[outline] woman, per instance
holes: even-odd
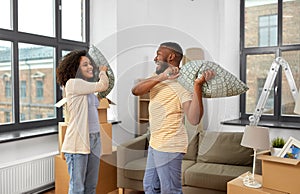
[[[107,68],[106,66],[99,66],[99,81],[95,82],[94,80],[94,76],[97,69],[89,58],[87,51],[82,50],[80,51],[73,51],[66,55],[60,63],[57,69],[57,81],[59,85],[63,87],[67,100],[67,113],[69,116],[69,121],[61,151],[64,153],[68,167],[68,171],[70,176],[69,189],[69,194],[96,193],[96,188],[98,180],[98,175],[100,160],[101,149],[100,134],[100,128],[97,109],[99,102],[95,92],[101,92],[107,90],[108,86],[108,78],[106,74]]]

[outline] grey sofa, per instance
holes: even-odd
[[[182,181],[184,194],[225,194],[227,190],[227,182],[252,169],[252,159],[253,150],[248,148],[242,147],[240,144],[243,133],[239,132],[207,132],[201,131],[196,133],[190,138],[190,142],[188,147],[188,151],[184,158],[182,165]],[[117,173],[117,185],[120,192],[124,192],[124,189],[131,189],[143,191],[143,186],[142,182],[146,163],[148,140],[148,135],[143,135],[117,147],[117,160],[118,164]],[[258,164],[256,170],[261,171]]]

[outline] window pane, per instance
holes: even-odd
[[[295,115],[294,110],[295,103],[291,93],[287,78],[285,74],[286,73],[283,73],[282,86],[282,101],[281,110],[283,115]],[[282,56],[288,63],[290,67],[293,77],[294,80],[298,90],[299,90],[300,84],[300,51],[285,51],[287,52],[282,52]]]
[[[283,3],[283,44],[287,45],[290,44],[299,44],[300,42],[300,32],[299,34],[300,28],[300,24],[299,20],[300,16],[300,1],[298,0],[290,1],[292,0],[284,0]]]
[[[1,78],[0,83],[1,81],[0,88],[0,125],[3,124],[12,123],[14,122],[13,101],[13,85],[12,62],[12,43],[8,41],[4,41],[0,40],[0,76]]]
[[[12,1],[10,0],[1,0],[0,13],[0,28],[8,29],[12,29]]]
[[[47,36],[54,37],[55,32],[54,25],[55,18],[54,14],[55,6],[54,0],[18,0],[18,30],[24,32],[41,35]]]
[[[19,71],[20,87],[25,82],[27,83],[26,92],[26,97],[22,96],[24,94],[20,93],[20,117],[21,121],[27,121],[39,119],[47,119],[48,115],[52,115],[56,116],[56,112],[54,106],[56,98],[55,88],[54,63],[55,60],[54,55],[55,51],[53,47],[49,47],[29,44],[19,43]],[[41,115],[38,117],[35,115]]]
[[[65,39],[77,41],[85,42],[85,38],[86,34],[85,29],[85,19],[86,21],[85,14],[85,0],[62,0],[62,38]]]
[[[245,32],[245,47],[250,47],[267,46],[263,43],[264,44],[260,45],[260,40],[266,40],[267,37],[268,43],[269,44],[276,42],[276,46],[277,44],[277,0],[268,0],[264,1],[250,0],[245,0],[245,24],[244,28]],[[276,28],[276,32],[275,37],[273,33],[272,35],[270,29],[274,27],[275,24]],[[260,33],[262,27],[263,28],[269,33]],[[260,37],[260,36],[264,36],[265,37]],[[276,16],[275,18],[273,17]]]
[[[253,114],[255,111],[256,106],[260,97],[261,93],[270,69],[272,63],[275,58],[275,54],[262,54],[260,55],[248,55],[246,59],[247,61],[247,78],[246,82],[249,89],[246,93],[246,113],[249,114]],[[268,98],[265,105],[264,109],[263,114],[273,114],[274,112],[274,90],[273,87]]]

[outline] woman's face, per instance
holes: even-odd
[[[93,78],[94,74],[93,73],[93,67],[88,57],[84,56],[82,56],[80,60],[79,68],[83,77],[83,78],[87,80],[88,79]]]

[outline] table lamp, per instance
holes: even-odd
[[[244,177],[243,184],[248,187],[255,188],[259,188],[261,187],[261,183],[257,182],[254,177],[255,172],[255,168],[256,156],[257,149],[264,150],[270,149],[269,130],[269,128],[256,126],[246,126],[241,142],[241,145],[245,147],[252,148],[254,151],[253,164],[252,175]]]
[[[299,92],[297,98],[295,102],[295,107],[294,111],[296,114],[300,114],[300,97]]]

